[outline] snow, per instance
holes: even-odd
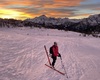
[[[96,80],[100,80],[100,46],[100,42],[99,38],[87,37],[85,37],[79,36],[79,33],[71,32],[60,31],[51,29],[42,29],[34,28],[32,29],[23,27],[21,28],[0,28],[0,80]],[[67,79],[66,76],[64,76],[53,70],[49,68],[44,65],[45,63],[48,64],[47,57],[44,49],[44,45],[46,45],[48,51],[49,49],[49,47],[52,46],[54,41],[56,41],[58,44],[59,48],[59,52],[60,52],[62,56],[62,60],[64,64],[67,74],[69,78]],[[60,70],[60,71],[64,72],[64,70],[61,65],[61,61],[59,57],[58,57],[55,65],[56,69]],[[51,61],[53,60],[50,57]]]

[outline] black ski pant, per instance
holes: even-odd
[[[57,58],[56,56],[52,56],[53,61],[52,62],[52,66],[54,66]]]

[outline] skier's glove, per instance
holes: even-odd
[[[58,57],[61,57],[61,54],[59,52]]]

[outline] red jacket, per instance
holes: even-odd
[[[53,55],[57,57],[59,55],[58,50],[58,46],[53,45],[53,49],[52,47],[53,51]]]

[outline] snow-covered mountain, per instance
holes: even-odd
[[[18,27],[16,28],[0,28],[0,80],[99,80],[100,78],[100,40],[99,38],[89,37],[85,37],[79,36],[79,33],[73,32],[67,31],[69,32],[64,31],[60,31],[55,29],[46,29],[40,28],[42,29],[37,28],[31,29],[28,27]],[[64,76],[53,70],[44,65],[45,63],[49,65],[48,60],[44,49],[44,45],[46,45],[47,49],[48,52],[49,50],[49,49],[53,44],[54,40],[55,41],[58,43],[59,51],[60,52],[62,57],[62,61],[65,67],[68,77],[68,79]],[[61,61],[59,57],[58,57],[55,65],[56,66],[54,67],[62,72],[64,72],[64,70],[62,67]],[[51,57],[50,60],[52,61]]]
[[[46,24],[51,23],[55,25],[59,24],[63,24],[67,22],[72,22],[76,23],[82,21],[83,23],[87,23],[86,22],[87,19],[90,24],[91,22],[93,26],[94,23],[94,25],[98,23],[100,23],[100,14],[95,14],[97,15],[92,15],[87,18],[81,19],[75,19],[61,18],[55,18],[47,17],[44,15],[42,15],[38,17],[36,17],[32,19],[27,19],[24,21],[29,21],[37,23],[41,23],[41,24],[45,23]]]
[[[42,25],[42,27],[53,28],[65,30],[67,30],[79,32],[89,34],[96,33],[100,33],[100,14],[95,14],[97,15],[92,15],[87,18],[81,19],[75,19],[61,18],[55,18],[47,17],[44,15],[31,19],[27,19],[24,21],[32,22],[36,24],[41,27]]]
[[[50,23],[54,25],[59,25],[63,24],[67,22],[79,22],[79,20],[75,20],[66,18],[58,18],[46,17],[45,15],[41,15],[41,16],[33,18],[34,19],[27,19],[24,21],[30,21],[35,23],[44,24],[42,23],[49,24]]]
[[[92,15],[87,18],[83,19],[82,20],[83,23],[88,24],[92,26],[95,25],[100,24],[100,14],[96,14],[98,15]]]

